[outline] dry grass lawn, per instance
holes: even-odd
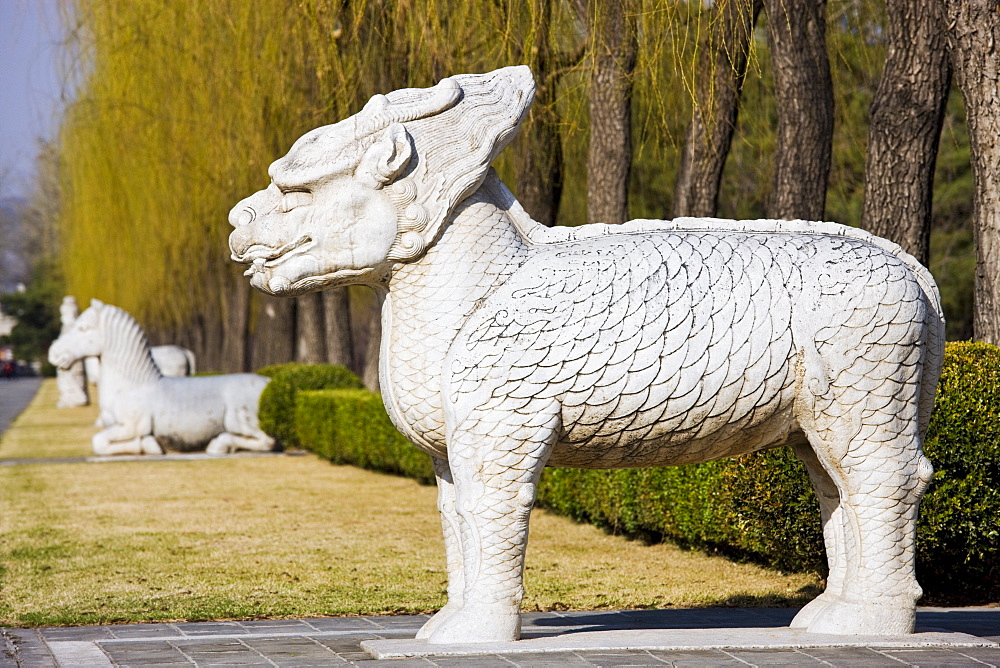
[[[310,455],[261,458],[28,465],[0,467],[0,624],[7,626],[425,612],[443,605],[446,578],[434,490],[405,479],[329,464]],[[787,575],[661,544],[650,546],[618,537],[546,512],[534,512],[526,568],[525,609],[575,609],[802,603],[816,593],[817,579],[808,575]],[[0,458],[87,453],[94,417],[83,409],[50,409],[43,402],[54,399],[51,380],[0,443]]]
[[[91,406],[56,409],[59,393],[55,379],[46,379],[30,404],[0,439],[0,459],[82,457],[91,455],[91,439],[98,430],[94,425],[98,415],[95,386],[90,387]]]

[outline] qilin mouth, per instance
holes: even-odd
[[[311,242],[312,238],[308,235],[304,235],[293,241],[282,245],[276,248],[261,244],[253,244],[240,254],[232,253],[230,258],[239,263],[252,265],[248,272],[258,268],[262,268],[266,262],[270,262],[283,256],[307,243]]]

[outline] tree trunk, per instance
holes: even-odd
[[[712,8],[711,28],[701,46],[692,115],[686,134],[674,194],[673,216],[691,216],[708,217],[716,215],[721,178],[737,120],[739,100],[746,73],[749,51],[755,23],[764,0],[719,0]]]
[[[382,331],[381,324],[381,308],[384,297],[380,297],[373,301],[371,312],[365,358],[365,364],[362,375],[362,381],[367,388],[374,392],[380,392],[379,369],[379,363]]]
[[[636,20],[632,3],[625,0],[591,0],[588,8],[590,36],[592,47],[592,65],[589,92],[590,129],[587,168],[587,192],[588,222],[621,223],[628,219],[627,193],[631,162],[631,100],[632,78],[637,52]]]
[[[349,296],[347,288],[335,288],[326,290],[321,293],[323,300],[323,312],[325,320],[326,352],[326,361],[331,364],[341,365],[357,373],[357,366],[355,360],[353,339],[350,316],[350,307]]]
[[[529,64],[537,82],[534,102],[513,149],[516,178],[515,189],[519,201],[529,215],[546,226],[554,226],[557,219],[562,190],[562,149],[555,103],[556,91],[563,67],[552,54],[551,24],[552,0],[536,0],[532,6],[535,25],[531,26],[531,39],[526,46],[531,47],[517,52],[517,60]]]
[[[872,106],[867,157],[862,226],[872,233],[894,241],[924,264],[928,263],[934,171],[940,135],[950,84],[950,72],[943,34],[936,7],[939,0],[887,0],[887,48],[885,65]]]
[[[324,362],[327,356],[324,331],[325,327],[325,318],[323,310],[323,298],[319,292],[313,292],[296,298],[296,361],[307,364],[315,364]]]
[[[547,226],[554,226],[557,219],[562,190],[562,147],[556,124],[557,120],[550,97],[554,93],[543,82],[537,90],[535,101],[530,111],[514,153],[516,176],[516,193],[520,203],[532,218]]]
[[[248,335],[248,307],[251,297],[251,288],[242,276],[237,275],[223,285],[225,289],[215,301],[207,302],[182,325],[163,327],[151,327],[146,330],[150,345],[175,344],[189,348],[195,355],[198,371],[228,373],[241,372],[250,369],[250,343]]]
[[[831,156],[833,124],[833,93],[825,40],[825,18],[826,0],[766,0],[769,33],[778,117],[773,180],[767,208],[771,218],[820,220],[824,215],[826,190]]]
[[[250,336],[250,368],[254,370],[269,365],[288,362],[294,360],[295,326],[295,302],[291,299],[266,296],[258,293],[255,297],[255,317],[251,319]]]
[[[945,0],[942,4],[946,40],[956,82],[964,98],[969,134],[974,182],[973,216],[977,258],[975,285],[973,327],[974,339],[1000,345],[1000,54],[997,47],[1000,42],[1000,3],[996,0]]]
[[[242,372],[247,370],[249,361],[247,336],[251,286],[237,270],[230,281],[230,288],[225,298],[220,298],[223,340],[220,367],[224,372]]]

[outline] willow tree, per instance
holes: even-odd
[[[800,218],[816,220],[823,218],[832,147],[834,114],[832,83],[826,44],[826,0],[765,0],[778,115],[776,148],[768,215],[773,218]]]
[[[673,216],[715,216],[717,210],[719,192],[723,171],[738,117],[739,101],[750,58],[754,26],[763,4],[761,0],[721,0],[712,4],[710,17],[700,45],[691,116],[685,137],[680,166],[674,188]]]
[[[82,300],[95,295],[132,311],[156,337],[173,339],[196,348],[205,368],[236,370],[294,358],[338,361],[367,372],[373,383],[378,321],[374,299],[355,289],[291,300],[271,299],[250,290],[226,251],[227,212],[239,199],[267,184],[266,168],[302,133],[358,112],[371,94],[411,86],[429,86],[451,73],[484,71],[511,64],[530,63],[539,82],[536,105],[515,143],[498,161],[498,169],[532,213],[547,223],[578,224],[587,220],[587,191],[616,193],[617,213],[597,216],[610,221],[632,216],[661,218],[670,214],[685,127],[694,107],[704,109],[698,90],[701,48],[726,3],[676,3],[659,0],[602,3],[585,0],[406,0],[277,0],[263,4],[229,0],[65,0],[80,61],[79,94],[67,113],[58,148],[63,177],[62,260],[70,292]],[[766,18],[773,34],[769,45],[748,29],[745,13],[724,34],[761,53],[744,64],[729,51],[734,82],[746,71],[741,112],[719,190],[719,213],[735,217],[763,216],[770,186],[760,176],[795,148],[814,155],[785,131],[797,122],[773,122],[792,107],[774,102],[776,87],[800,95],[775,68],[759,67],[789,43],[785,32],[816,37],[807,48],[814,62],[821,65],[822,25],[774,10],[775,0]],[[856,223],[860,208],[867,98],[870,83],[867,64],[856,72],[843,47],[878,52],[879,30],[860,33],[839,14],[830,31],[838,61],[833,77],[838,97],[830,202],[837,219]],[[592,84],[604,62],[617,70],[617,131],[606,131],[592,102],[608,87]],[[623,29],[598,35],[588,14],[620,9]],[[600,168],[627,174],[628,212],[619,187],[601,190]],[[588,161],[588,152],[615,134],[618,157]],[[861,0],[829,0],[839,11],[857,6]],[[730,7],[754,7],[755,0],[728,0]],[[795,0],[810,5],[813,16],[823,4],[817,0]],[[805,98],[794,102],[807,113],[815,111]],[[630,147],[619,139],[631,132]]]
[[[72,4],[67,14],[80,23],[74,31],[82,82],[62,127],[60,147],[64,165],[63,262],[69,290],[80,298],[101,297],[134,313],[155,336],[174,338],[197,349],[206,368],[237,369],[268,361],[269,348],[279,357],[287,353],[267,326],[287,327],[286,304],[251,294],[238,269],[226,259],[227,210],[246,193],[263,186],[267,162],[297,134],[314,125],[331,105],[335,82],[301,69],[302,51],[310,51],[308,18],[279,3],[254,4],[220,0],[197,7],[151,0],[97,0]],[[298,34],[297,40],[286,40],[286,31]],[[310,85],[324,89],[310,97]]]
[[[298,357],[310,360],[331,356],[319,334],[325,329],[345,331],[345,299],[309,296],[296,303],[252,294],[226,250],[228,209],[244,196],[266,185],[266,164],[278,157],[304,132],[356,112],[371,93],[412,85],[429,85],[458,68],[479,68],[491,56],[489,35],[477,35],[478,18],[495,10],[492,3],[456,3],[446,15],[432,10],[434,2],[344,2],[321,0],[246,3],[233,0],[166,2],[159,0],[66,0],[82,84],[63,124],[60,145],[64,168],[65,204],[61,217],[64,243],[63,260],[70,291],[81,299],[100,297],[132,311],[155,337],[172,338],[197,350],[205,368],[242,369]]]
[[[507,26],[518,26],[518,30],[505,33],[509,36],[503,41],[505,62],[528,64],[536,80],[535,98],[511,152],[511,166],[513,173],[513,188],[523,207],[536,220],[547,226],[553,226],[558,220],[563,188],[563,136],[561,130],[563,122],[558,106],[563,78],[580,67],[586,45],[584,38],[573,30],[574,23],[579,20],[579,12],[561,0],[507,0],[504,4],[503,21]],[[498,34],[504,34],[503,26],[497,25]]]
[[[975,281],[974,337],[980,340],[1000,345],[1000,139],[1000,63],[997,56],[997,45],[1000,41],[1000,3],[995,0],[947,0],[941,4],[946,27],[945,38],[958,87],[962,94],[966,106],[974,181],[973,220],[977,261]]]

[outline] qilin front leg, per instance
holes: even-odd
[[[453,430],[448,441],[449,464],[454,480],[464,585],[461,602],[428,636],[429,643],[468,643],[513,641],[520,636],[520,604],[523,597],[523,569],[530,511],[534,503],[537,483],[558,434],[560,422],[558,407],[554,401],[495,399],[474,411]]]
[[[434,457],[432,461],[435,473],[438,492],[438,507],[440,514],[445,546],[448,581],[447,592],[448,600],[445,606],[428,621],[415,636],[419,639],[426,639],[440,626],[441,622],[449,617],[454,612],[462,607],[464,590],[464,577],[462,552],[455,488],[448,460]]]

